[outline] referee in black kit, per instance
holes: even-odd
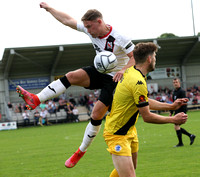
[[[179,143],[175,146],[173,147],[179,147],[184,146],[183,142],[182,141],[182,134],[183,134],[187,135],[190,139],[190,144],[191,146],[194,142],[196,136],[195,135],[188,132],[184,129],[179,126],[181,125],[176,125],[174,126],[178,139]],[[174,78],[173,81],[173,85],[175,89],[173,92],[173,101],[174,101],[179,98],[186,98],[186,94],[184,90],[182,89],[180,85],[181,85],[180,80],[178,78]],[[174,114],[172,113],[176,114],[180,112],[182,112],[186,113],[187,111],[187,105],[184,105],[178,109],[174,111],[170,111],[171,116]]]

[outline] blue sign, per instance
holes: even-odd
[[[34,89],[43,88],[47,86],[50,82],[50,81],[49,77],[42,77],[40,78],[31,78],[19,79],[9,80],[9,90],[16,90],[16,86],[19,85],[25,89]]]

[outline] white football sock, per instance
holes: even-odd
[[[92,122],[89,122],[87,126],[85,131],[83,140],[81,146],[79,148],[82,152],[86,151],[90,144],[91,144],[95,137],[98,133],[101,127],[101,125],[95,126],[90,123]]]
[[[42,102],[43,102],[52,98],[57,97],[65,91],[66,91],[66,87],[64,86],[60,80],[60,79],[57,80],[52,82],[39,93],[37,95],[41,103]]]

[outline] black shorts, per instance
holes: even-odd
[[[96,70],[94,66],[86,66],[88,67],[83,67],[82,69],[87,72],[87,73],[90,78],[90,86],[84,88],[93,90],[96,89],[101,89],[101,94],[100,92],[99,100],[107,106],[110,106],[112,102],[113,98],[113,93],[116,87],[117,83],[118,82],[114,82],[112,76],[105,74],[100,73]]]

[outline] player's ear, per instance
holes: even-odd
[[[149,54],[147,58],[148,63],[151,63],[152,58],[151,57]]]
[[[100,25],[102,23],[102,19],[98,18],[100,19],[97,19],[97,21]]]

